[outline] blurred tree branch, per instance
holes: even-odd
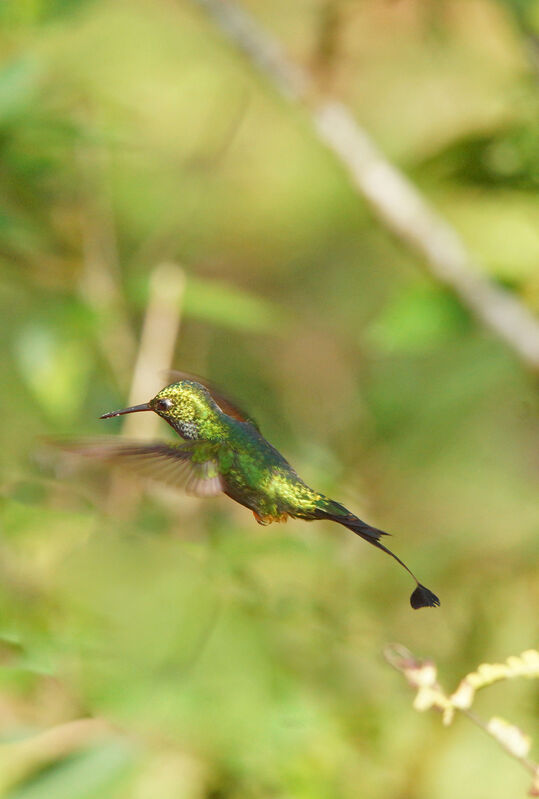
[[[313,80],[303,68],[287,58],[280,44],[254,21],[251,16],[229,0],[191,0],[208,14],[233,44],[242,51],[255,66],[264,73],[281,94],[288,100],[302,105],[309,113],[316,136],[337,158],[348,173],[354,186],[364,197],[383,224],[423,257],[432,276],[452,290],[477,319],[505,342],[529,368],[539,372],[539,321],[518,298],[485,276],[481,267],[469,252],[456,231],[439,215],[406,176],[387,160],[343,103],[318,96]]]

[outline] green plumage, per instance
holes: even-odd
[[[438,597],[420,584],[404,563],[379,540],[384,532],[365,523],[343,506],[306,485],[285,458],[263,436],[254,420],[211,385],[201,379],[178,373],[176,382],[167,386],[146,404],[105,414],[102,418],[140,411],[153,411],[163,418],[184,440],[183,444],[172,445],[165,443],[136,443],[117,440],[73,443],[69,448],[80,453],[118,464],[131,466],[147,476],[176,485],[183,483],[187,490],[199,496],[210,496],[222,493],[251,510],[260,524],[283,521],[290,517],[306,520],[326,519],[343,525],[399,562],[412,576],[418,585],[410,598],[413,608],[439,605]]]

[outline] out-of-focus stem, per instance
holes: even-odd
[[[148,301],[135,363],[127,405],[133,405],[151,399],[162,387],[162,374],[170,370],[181,321],[182,306],[185,283],[185,273],[179,265],[172,263],[163,263],[155,268],[150,276]],[[131,481],[118,471],[113,477],[107,503],[109,509],[116,515],[128,509],[130,513],[136,503],[136,494],[128,488]],[[142,440],[151,438],[156,434],[159,418],[155,413],[149,412],[124,416],[122,435]]]
[[[185,285],[185,273],[181,267],[173,263],[163,263],[155,268],[151,274],[149,285],[149,296],[142,329],[138,351],[135,363],[129,396],[128,405],[145,402],[157,393],[162,386],[162,374],[171,369],[175,346],[181,322],[182,303]],[[150,438],[156,430],[159,418],[151,413],[124,416],[123,434],[127,436],[136,433],[136,438]]]

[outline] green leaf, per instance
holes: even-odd
[[[124,776],[133,764],[134,758],[133,747],[126,742],[118,739],[87,750],[57,762],[47,770],[42,771],[22,785],[9,792],[6,799],[93,799],[98,797],[102,799],[111,795],[110,791],[120,778]]]
[[[227,283],[205,279],[188,277],[184,300],[185,314],[219,325],[242,331],[284,335],[289,327],[289,321],[284,311],[271,302]]]
[[[7,63],[0,72],[0,122],[4,122],[27,110],[31,106],[42,72],[40,63],[35,56],[24,55]]]
[[[389,353],[414,353],[431,350],[449,340],[467,325],[467,316],[459,304],[448,292],[430,285],[416,285],[406,291],[399,293],[395,299],[389,302],[378,318],[368,328],[366,336],[367,340],[375,349]]]
[[[62,419],[74,417],[79,409],[85,395],[87,379],[89,372],[89,358],[86,350],[82,343],[74,339],[65,340],[58,334],[43,325],[30,323],[21,330],[15,344],[16,354],[20,372],[36,399],[48,415],[52,418]]]

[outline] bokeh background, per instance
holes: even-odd
[[[304,112],[285,101],[225,39],[199,7],[185,0],[3,0],[0,9],[0,322],[1,347],[0,650],[0,795],[9,799],[379,799],[505,799],[525,795],[530,778],[491,741],[461,718],[444,729],[439,716],[415,713],[406,683],[383,659],[384,645],[395,640],[436,661],[449,690],[480,662],[501,660],[537,644],[538,473],[537,382],[514,354],[429,276],[422,261],[384,228],[316,137]],[[311,74],[320,92],[343,100],[387,155],[456,228],[493,281],[503,284],[533,310],[539,309],[539,3],[534,0],[307,0],[291,2],[250,0],[243,5]],[[408,604],[411,581],[394,563],[335,525],[294,522],[263,528],[227,498],[201,501],[65,461],[43,444],[43,438],[121,433],[121,420],[97,422],[99,414],[127,404],[156,269],[175,263],[186,284],[171,312],[179,326],[173,365],[209,377],[248,406],[266,434],[309,482],[394,534],[392,546],[442,599],[440,610],[413,612]],[[492,687],[476,702],[481,715],[501,714],[537,735],[538,697],[532,681]],[[155,388],[149,385],[132,401],[145,402]]]

